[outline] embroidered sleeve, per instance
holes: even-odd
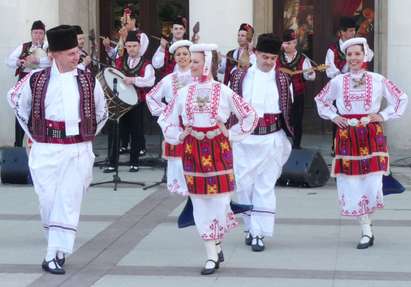
[[[164,97],[164,81],[167,79],[165,78],[162,80],[147,93],[146,98],[146,102],[148,107],[150,111],[153,116],[158,116],[162,113],[166,106],[167,105],[161,101]]]
[[[32,99],[32,95],[30,85],[30,78],[32,74],[31,72],[22,79],[8,92],[7,97],[9,104],[14,111],[17,119],[24,130],[29,137],[31,137],[29,131],[28,125],[31,112]]]
[[[104,95],[104,93],[99,81],[96,80],[94,90],[94,95],[96,114],[96,119],[97,125],[96,134],[98,134],[104,126],[106,122],[108,119],[108,111],[106,99]]]
[[[337,90],[335,86],[335,80],[330,80],[327,84],[320,92],[315,98],[315,101],[317,105],[317,109],[320,117],[324,119],[331,120],[338,116],[337,112],[337,108],[334,106],[333,101],[335,101],[337,96],[338,91]]]
[[[237,141],[241,140],[252,133],[256,127],[258,122],[258,116],[254,108],[245,101],[237,93],[232,93],[230,100],[231,110],[236,116],[238,120],[238,123],[231,127],[229,131],[229,139],[233,141]]]
[[[180,100],[181,98],[180,92],[179,92],[166,107],[162,113],[161,113],[157,122],[162,130],[164,137],[165,141],[171,144],[175,145],[180,143],[179,137],[183,130],[180,124],[180,117],[182,110],[181,108],[184,103]]]
[[[388,79],[383,79],[383,94],[388,104],[386,108],[379,113],[384,119],[385,121],[391,119],[399,118],[405,111],[408,101],[408,97],[398,86]]]

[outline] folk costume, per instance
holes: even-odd
[[[177,65],[174,72],[164,77],[146,96],[147,105],[152,115],[158,117],[164,111],[166,107],[177,95],[178,90],[194,81],[194,79],[191,75],[191,71],[189,67],[184,71]],[[184,195],[188,194],[187,186],[184,175],[182,160],[183,148],[182,144],[176,145],[172,145],[164,141],[163,146],[163,158],[167,159],[167,187],[170,192]],[[183,47],[189,48],[193,43],[187,40],[179,40],[169,47],[169,53],[173,55],[178,48]]]
[[[337,76],[330,81],[315,98],[317,105],[318,112],[321,118],[331,120],[338,116],[346,118],[349,126],[345,128],[338,128],[335,138],[335,155],[332,166],[332,176],[336,177],[339,204],[341,209],[341,215],[346,216],[357,217],[362,227],[362,234],[369,239],[361,241],[357,248],[366,248],[374,243],[374,237],[371,230],[369,215],[379,208],[383,208],[382,176],[389,173],[389,157],[386,139],[384,135],[383,124],[379,122],[370,122],[368,115],[378,113],[385,121],[400,117],[405,111],[408,99],[407,95],[392,82],[379,74],[361,70],[356,73],[350,72]],[[355,38],[345,41],[341,48],[344,53],[351,45],[363,45],[365,53],[365,61],[368,61],[370,52],[365,38]],[[381,104],[384,97],[387,102],[387,107],[381,110]]]
[[[251,246],[253,251],[264,251],[263,237],[273,235],[276,206],[275,184],[281,174],[282,168],[291,153],[291,145],[287,138],[288,133],[291,137],[293,133],[291,116],[292,100],[292,92],[290,88],[290,79],[287,75],[272,68],[269,72],[264,72],[254,65],[247,70],[240,70],[234,71],[230,82],[233,90],[241,96],[243,100],[252,106],[258,114],[258,124],[252,135],[240,142],[233,143],[234,166],[236,181],[236,195],[240,204],[253,204],[253,209],[243,214],[246,236],[246,244]],[[281,41],[272,34],[262,34],[258,39],[256,51],[278,55],[280,51]],[[231,119],[230,124],[236,121]]]
[[[95,157],[92,150],[92,142],[107,120],[108,116],[105,98],[100,84],[93,76],[78,69],[61,73],[54,60],[51,67],[40,70],[35,70],[21,80],[8,94],[8,100],[25,132],[33,142],[29,157],[29,165],[35,191],[39,197],[41,219],[43,224],[48,245],[46,258],[42,265],[43,269],[54,274],[64,274],[64,254],[69,254],[73,252],[74,241],[76,236],[82,198],[92,179],[92,170]],[[61,25],[47,31],[50,52],[64,51],[77,47],[77,39],[75,31],[71,26]]]
[[[220,64],[219,71],[220,73],[224,74],[223,84],[228,85],[232,72],[237,69],[238,62],[243,53],[246,50],[238,46],[238,48],[229,51],[226,55],[228,57],[223,57]],[[252,36],[254,33],[254,29],[251,25],[243,22],[240,26],[238,31],[244,31],[248,33]],[[249,59],[251,64],[255,64],[255,57],[254,50],[250,50],[252,51],[248,51],[249,55]]]
[[[79,46],[80,58],[78,66],[78,68],[82,70],[87,72],[91,72],[91,63],[87,65],[85,65],[84,60],[89,55],[85,49]],[[84,33],[81,27],[77,25],[75,25],[73,26],[76,31],[77,35],[84,35]]]
[[[35,43],[31,41],[30,42],[26,42],[18,46],[6,59],[6,65],[11,68],[15,70],[15,76],[17,76],[19,81],[32,71],[39,68],[45,68],[50,66],[50,62],[47,54],[48,44],[43,42],[39,43]],[[14,146],[18,146],[21,147],[23,143],[24,132],[16,118],[15,125],[15,141]],[[34,64],[27,67],[21,65],[20,61],[25,59],[28,55],[33,55],[38,59],[38,64]],[[40,30],[45,31],[45,24],[39,20],[32,23],[31,31],[36,30]]]
[[[293,147],[298,149],[301,148],[301,144],[303,129],[304,100],[306,85],[306,81],[314,81],[316,76],[314,71],[313,73],[308,71],[303,73],[292,75],[291,79],[293,90],[294,101],[292,105],[293,125],[294,130]],[[276,62],[276,69],[281,68],[286,68],[292,71],[299,71],[312,68],[310,61],[307,57],[300,52],[296,50],[292,56],[282,51]],[[297,40],[295,31],[290,29],[284,32],[283,37],[283,43]]]
[[[213,273],[218,267],[220,262],[218,258],[222,258],[221,246],[215,246],[224,239],[224,234],[233,228],[238,224],[230,207],[230,198],[235,186],[232,150],[230,142],[243,139],[253,131],[257,123],[257,118],[254,109],[226,86],[212,79],[211,73],[212,53],[218,47],[213,44],[197,44],[190,47],[191,52],[204,53],[205,59],[203,74],[199,82],[192,83],[178,91],[178,96],[173,98],[172,102],[168,105],[158,121],[162,129],[166,141],[172,145],[183,144],[183,168],[189,194],[192,201],[195,224],[200,236],[204,241],[207,252],[208,259],[201,274],[206,275]],[[224,126],[232,112],[240,121],[227,131]]]
[[[139,163],[140,151],[145,149],[144,127],[143,123],[144,119],[144,112],[146,103],[145,99],[148,92],[155,82],[155,73],[153,68],[150,63],[141,56],[137,57],[131,57],[125,52],[123,56],[115,58],[116,68],[122,72],[125,76],[134,78],[134,82],[133,85],[137,93],[138,99],[138,103],[120,119],[120,135],[128,139],[129,135],[131,140],[130,143],[131,147],[130,152],[130,172],[135,172],[139,170]],[[130,31],[124,43],[131,42],[141,42],[141,36],[138,32]],[[114,171],[115,154],[112,150],[110,157],[110,166],[104,171],[109,172]],[[118,145],[113,144],[114,147]]]

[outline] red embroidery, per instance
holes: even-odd
[[[230,213],[227,213],[225,226],[221,225],[219,221],[216,219],[213,220],[209,226],[209,230],[210,229],[208,233],[203,233],[201,236],[203,240],[222,240],[224,237],[225,232],[227,232],[235,227],[239,224],[235,218],[235,216],[232,212],[228,212]]]
[[[352,107],[350,97],[350,76],[351,75],[347,74],[343,76],[343,93],[344,105],[347,110],[347,111],[351,111]]]
[[[384,83],[387,88],[389,93],[395,98],[395,111],[397,111],[399,107],[400,102],[400,98],[403,94],[404,92],[396,85],[391,81],[387,79],[384,79]]]
[[[370,207],[369,204],[369,200],[367,196],[363,195],[358,203],[358,208],[355,210],[346,210],[344,208],[341,212],[341,215],[346,216],[360,216],[373,213],[377,208],[383,208],[384,206],[383,202],[380,196],[378,195],[377,194],[376,201],[376,206]],[[341,201],[340,199],[340,204],[343,203],[343,204],[339,206],[343,207],[345,206],[344,198],[342,197]]]
[[[364,106],[366,111],[367,111],[371,108],[372,100],[373,88],[372,81],[372,77],[370,74],[366,73],[365,79],[366,87],[365,99]]]

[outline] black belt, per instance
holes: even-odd
[[[260,125],[257,126],[253,132],[252,135],[265,135],[273,133],[278,131],[282,129],[280,122],[281,121],[277,121],[273,123],[266,126]]]

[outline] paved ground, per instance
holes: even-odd
[[[45,242],[39,221],[37,200],[31,186],[0,185],[0,287],[35,286],[95,286],[99,287],[148,286],[264,286],[354,286],[358,287],[411,286],[411,206],[411,193],[385,197],[386,208],[375,214],[374,228],[376,239],[375,246],[368,250],[359,251],[354,248],[359,237],[359,228],[356,222],[338,216],[334,179],[330,180],[325,187],[310,189],[278,187],[278,214],[274,238],[266,240],[267,248],[264,253],[253,253],[243,243],[241,227],[227,235],[224,245],[226,261],[214,276],[204,277],[198,275],[205,256],[202,244],[194,228],[176,229],[176,217],[185,201],[182,197],[170,195],[162,185],[145,191],[138,187],[123,185],[114,193],[111,185],[92,187],[84,198],[80,226],[74,254],[68,259],[66,276],[54,276],[43,273],[40,266],[45,250]],[[142,181],[149,184],[161,179],[162,171],[156,168],[145,168],[135,174],[127,173],[127,167],[121,167],[120,176],[124,179]],[[394,174],[409,189],[411,185],[410,167],[393,167]],[[327,155],[327,141],[306,137],[305,146],[319,148]],[[112,178],[96,167],[94,171],[96,181]],[[405,161],[399,156],[396,160],[401,162]]]

